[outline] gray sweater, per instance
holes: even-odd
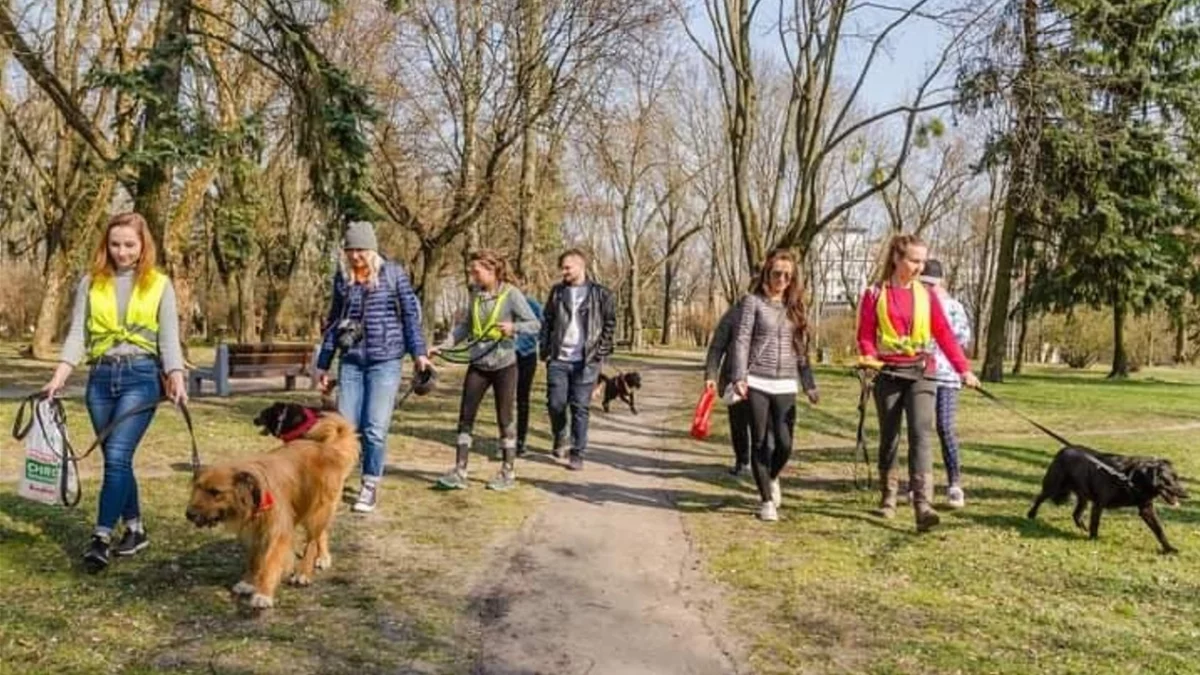
[[[471,334],[472,316],[476,298],[479,298],[479,313],[481,321],[486,324],[501,293],[508,292],[496,320],[497,323],[510,322],[514,324],[514,335],[501,339],[494,348],[489,340],[472,345],[469,352],[471,365],[483,370],[493,371],[515,364],[517,360],[514,338],[516,334],[538,334],[541,324],[520,290],[508,284],[503,284],[497,292],[491,293],[473,289],[462,319],[455,325],[450,334],[438,348],[442,350],[447,350],[469,338]]]
[[[184,365],[179,336],[179,323],[173,284],[167,283],[159,304],[157,317],[159,322],[158,347],[163,371],[168,373],[177,370],[184,370]],[[69,331],[60,353],[60,361],[76,366],[86,355],[86,323],[89,312],[90,275],[84,275],[77,287]],[[116,290],[118,315],[123,323],[133,285],[133,270],[120,270],[114,277]],[[129,343],[118,343],[106,351],[105,355],[135,355],[149,353],[139,347]]]
[[[734,382],[746,381],[748,375],[777,380],[799,377],[802,389],[806,391],[816,390],[816,386],[806,353],[796,353],[793,341],[794,323],[788,318],[786,308],[781,302],[771,301],[758,294],[749,294],[741,301],[742,309],[734,340],[732,376]]]

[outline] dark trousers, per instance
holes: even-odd
[[[733,404],[728,407],[728,415],[730,427],[730,437],[736,464],[742,466],[750,465],[752,443],[752,415],[749,400],[743,399]]]
[[[599,363],[586,364],[582,362],[568,362],[555,359],[549,362],[547,368],[547,397],[555,448],[566,444],[568,429],[568,407],[570,412],[570,429],[571,455],[582,456],[586,451],[591,396],[599,371]]]
[[[907,431],[909,447],[908,458],[910,476],[932,472],[932,462],[930,437],[935,415],[936,382],[922,377],[912,379],[891,375],[885,370],[875,379],[874,393],[880,429],[879,470],[881,475],[894,469],[898,455],[900,426],[907,419]]]
[[[536,373],[538,362],[536,352],[525,356],[518,356],[517,369],[516,409],[517,413],[517,444],[520,449],[525,447],[529,425],[530,399],[534,377]]]
[[[796,412],[796,393],[772,394],[750,389],[748,398],[752,420],[753,451],[751,455],[751,466],[762,502],[769,501],[771,497],[770,490],[771,482],[778,477],[791,455]]]

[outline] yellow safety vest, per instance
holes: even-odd
[[[114,346],[121,343],[132,344],[153,354],[158,355],[158,311],[160,302],[169,280],[166,274],[152,269],[149,284],[139,284],[135,279],[123,322],[119,317],[115,282],[112,276],[93,280],[89,290],[89,314],[87,320],[88,355],[91,360],[97,359]]]
[[[878,351],[881,356],[899,354],[911,356],[928,351],[931,341],[931,328],[929,292],[921,282],[914,280],[912,284],[913,300],[913,317],[911,335],[900,336],[890,320],[887,303],[887,284],[881,284],[876,305],[877,323],[877,341]]]
[[[481,318],[479,313],[481,302],[480,294],[476,294],[472,308],[472,316],[471,337],[475,340],[499,340],[504,336],[497,325],[500,312],[510,289],[506,287],[496,298],[495,303],[485,323]]]

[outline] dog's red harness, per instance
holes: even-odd
[[[285,442],[289,442],[297,439],[301,437],[311,429],[319,421],[319,416],[310,408],[305,407],[303,411],[305,417],[304,421],[299,424],[295,427],[279,435],[280,439]]]

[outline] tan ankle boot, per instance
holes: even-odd
[[[881,495],[879,506],[875,513],[883,518],[890,519],[895,516],[899,483],[899,475],[894,469],[887,472],[883,472],[880,477]]]
[[[917,532],[926,532],[939,524],[940,518],[932,506],[934,487],[934,481],[932,473],[912,475],[912,491]]]

